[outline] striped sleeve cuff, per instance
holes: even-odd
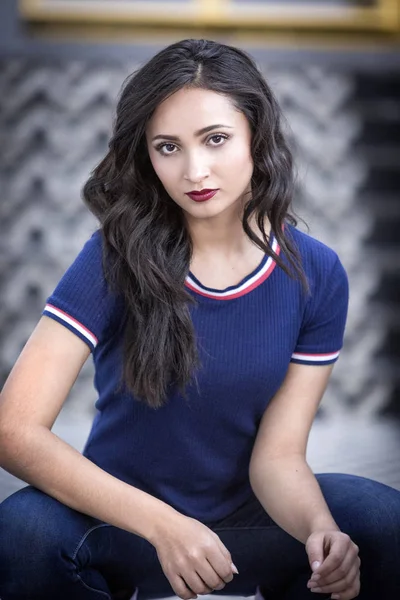
[[[50,304],[46,304],[42,314],[47,316],[55,320],[66,327],[87,343],[92,351],[96,348],[98,341],[97,337],[86,327],[76,319],[69,315],[64,311]]]
[[[291,362],[299,364],[316,365],[323,365],[335,363],[339,356],[340,350],[335,352],[318,354],[313,354],[294,352],[291,358]]]

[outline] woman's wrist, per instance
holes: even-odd
[[[321,531],[340,531],[340,529],[329,512],[328,514],[324,513],[317,516],[311,520],[309,527],[309,535],[316,532]]]
[[[183,516],[183,515],[170,506],[162,502],[160,507],[157,508],[154,513],[150,516],[144,537],[154,546],[156,546],[159,539],[164,536],[165,532],[175,524],[177,520]]]

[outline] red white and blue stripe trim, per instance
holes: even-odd
[[[261,267],[257,268],[253,276],[249,278],[241,284],[236,286],[232,286],[228,289],[221,291],[211,289],[202,285],[189,274],[186,278],[186,286],[197,293],[203,296],[219,300],[232,300],[250,292],[264,282],[271,274],[276,266],[276,261],[271,257],[269,257]],[[281,251],[275,236],[272,241],[272,249],[278,256]]]
[[[317,354],[310,354],[295,352],[292,354],[291,361],[300,363],[305,364],[328,364],[336,361],[339,356],[340,351],[334,351],[336,352]]]
[[[98,343],[98,339],[90,330],[77,320],[59,308],[47,303],[42,313],[53,318],[69,328],[72,331],[78,335],[83,341],[87,342],[91,349],[95,349]]]

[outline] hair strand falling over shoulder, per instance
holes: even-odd
[[[243,228],[249,238],[291,276],[296,276],[307,286],[297,252],[283,226],[285,221],[296,224],[296,220],[289,212],[293,195],[293,165],[292,156],[281,130],[280,109],[268,85],[252,59],[243,50],[212,41],[188,39],[173,44],[162,50],[126,80],[118,101],[113,131],[107,155],[94,170],[83,189],[83,197],[88,207],[100,221],[104,245],[105,276],[111,288],[122,294],[125,306],[123,383],[136,399],[146,402],[150,407],[159,408],[166,402],[170,386],[176,386],[183,394],[200,366],[194,330],[188,304],[196,302],[184,285],[192,255],[192,245],[181,209],[168,195],[155,173],[150,160],[145,139],[146,125],[161,102],[184,87],[196,87],[227,95],[247,118],[252,132],[251,151],[253,159],[252,196],[247,203],[243,215]],[[280,255],[274,253],[263,228],[267,216],[282,251]],[[255,214],[263,239],[258,238],[249,226],[249,220]]]

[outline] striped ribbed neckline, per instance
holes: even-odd
[[[275,260],[266,254],[259,265],[237,285],[231,286],[223,290],[220,290],[206,287],[195,277],[190,270],[186,280],[186,286],[193,291],[205,297],[221,300],[229,300],[237,298],[250,292],[261,284],[270,276],[276,265]],[[271,235],[272,248],[275,253],[279,255],[280,249],[275,236]]]

